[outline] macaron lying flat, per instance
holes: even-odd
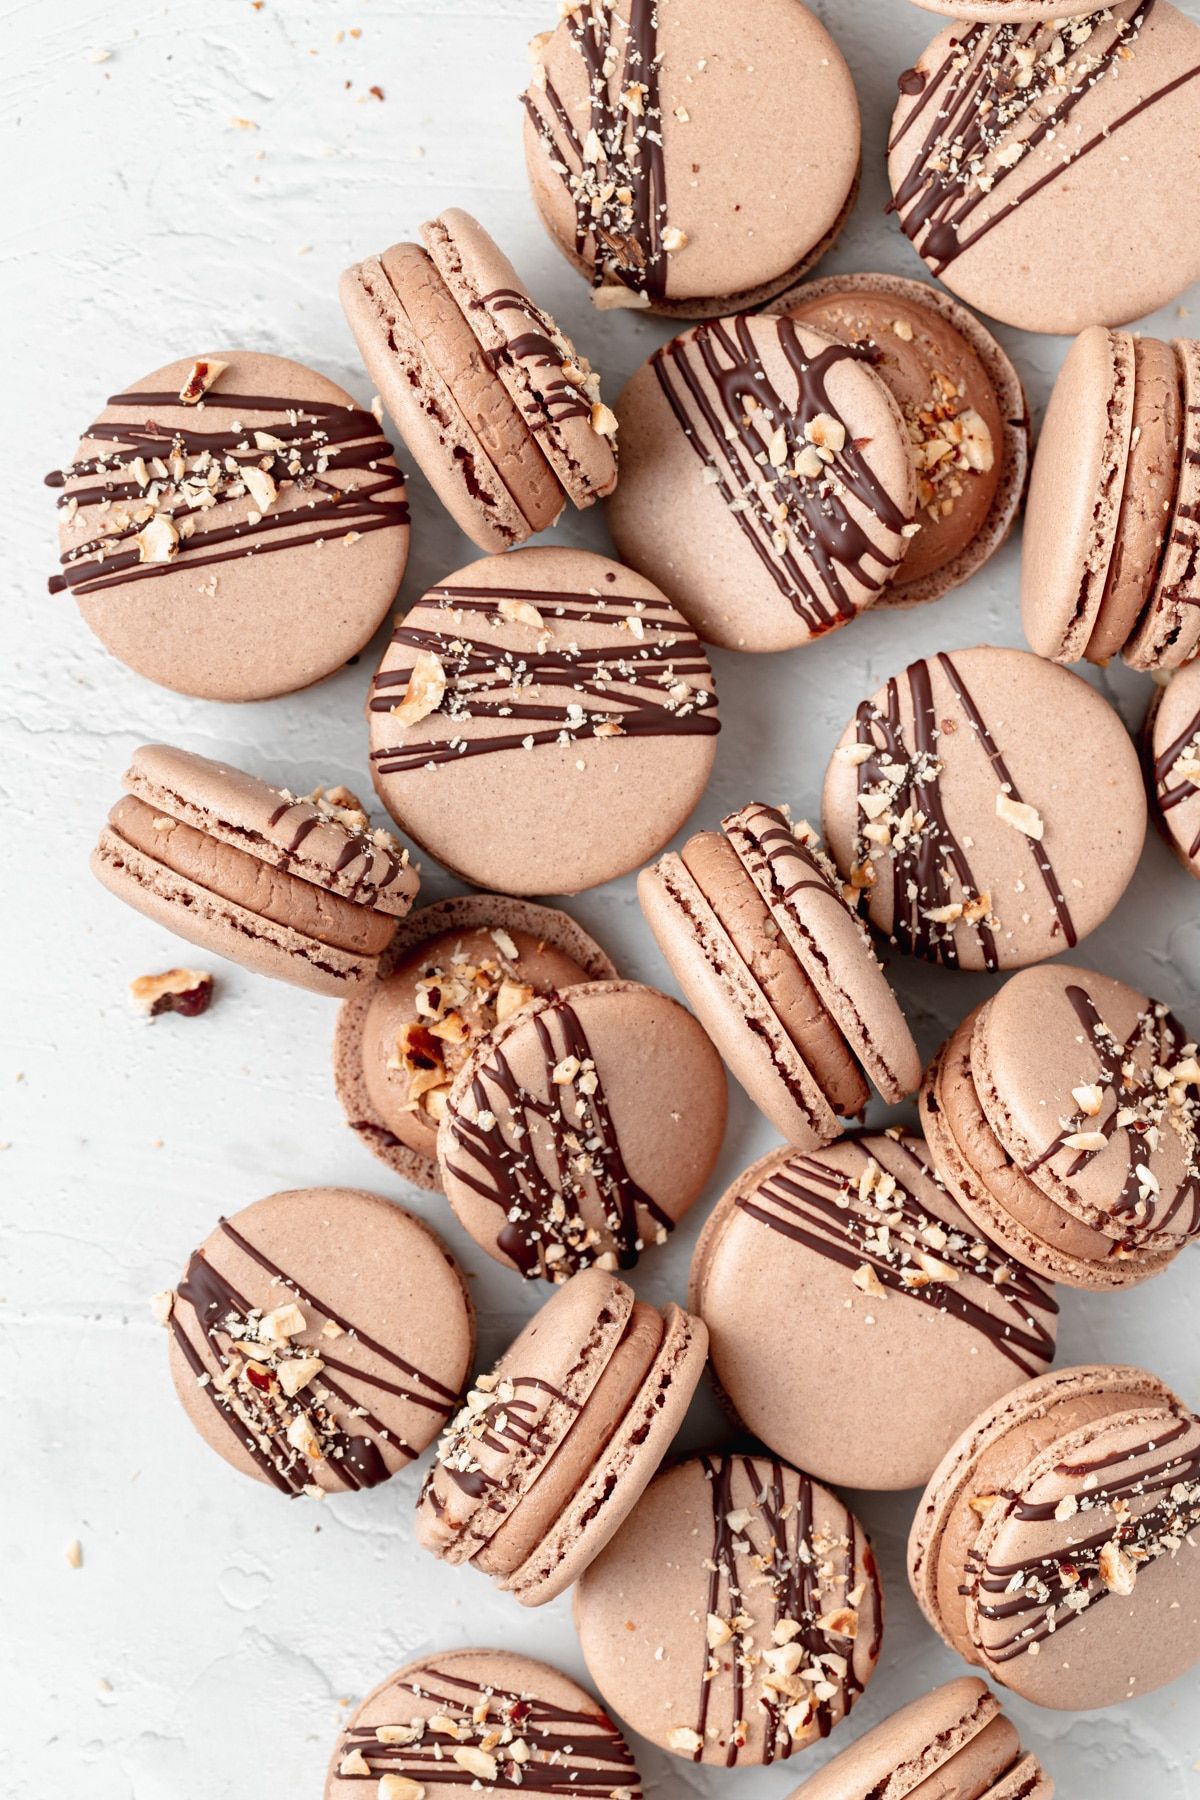
[[[416,895],[419,877],[406,849],[387,832],[374,831],[355,796],[336,787],[301,797],[210,759],[165,744],[138,748],[122,781],[127,793],[112,809],[91,859],[92,872],[118,898],[189,941],[249,968],[316,991],[340,995],[375,978],[379,960]]]
[[[1165,689],[1157,689],[1146,720],[1145,741],[1150,768],[1152,807],[1170,845],[1187,871],[1200,879],[1200,662],[1193,662],[1177,672]]]
[[[662,1242],[699,1195],[714,1167],[724,1134],[727,1098],[724,1071],[717,1053],[692,1015],[669,997],[630,981],[598,981],[533,1000],[479,1041],[455,1078],[438,1131],[437,1155],[446,1196],[461,1224],[490,1256],[525,1275],[561,1282],[579,1268],[630,1269],[645,1246]]]
[[[1052,394],[1034,465],[1022,552],[1022,620],[1028,642],[1038,653],[1067,663],[1080,658],[1101,664],[1118,654],[1137,668],[1177,667],[1197,651],[1200,633],[1200,344],[1178,341],[1171,344],[1097,327],[1082,332],[1068,354]]]
[[[1200,275],[1200,220],[1178,207],[1176,179],[1162,180],[1164,168],[1189,185],[1200,171],[1200,28],[1167,0],[1121,0],[1072,19],[1055,5],[1036,9],[1043,17],[1013,28],[999,7],[965,29],[952,23],[901,77],[887,158],[895,211],[902,229],[937,277],[968,303],[1009,324],[1036,332],[1073,332],[1091,324],[1121,324],[1167,303]]]
[[[695,1249],[688,1304],[708,1325],[714,1378],[739,1420],[779,1455],[825,1480],[857,1488],[896,1490],[925,1482],[950,1439],[987,1403],[1048,1366],[1054,1353],[1058,1309],[1051,1289],[981,1236],[938,1179],[922,1140],[899,1131],[846,1137],[812,1154],[776,1149],[748,1168],[713,1210]]]
[[[931,285],[885,274],[849,274],[810,281],[774,302],[772,308],[847,343],[874,350],[873,367],[900,406],[917,467],[919,533],[910,541],[901,567],[876,604],[912,605],[939,598],[981,568],[1008,537],[1023,498],[1028,472],[1031,425],[1021,378],[999,343],[965,307]]]
[[[1194,1533],[1200,1518],[1200,1421],[1154,1376],[1133,1368],[1090,1366],[1059,1371],[1029,1382],[981,1414],[948,1451],[919,1504],[908,1545],[909,1582],[929,1623],[953,1649],[1023,1697],[1046,1707],[1074,1710],[1110,1705],[1165,1685],[1200,1660],[1200,1556]]]
[[[355,1710],[338,1739],[326,1777],[325,1800],[359,1800],[365,1790],[380,1800],[412,1800],[431,1791],[441,1800],[472,1800],[481,1792],[494,1794],[513,1787],[535,1794],[564,1792],[598,1800],[642,1800],[643,1790],[631,1753],[617,1728],[586,1691],[553,1667],[507,1650],[453,1649],[423,1657],[386,1678]]]
[[[798,0],[761,0],[752,8],[730,8],[721,0],[593,0],[563,10],[558,28],[533,41],[534,75],[525,96],[525,152],[535,203],[552,239],[592,285],[597,306],[642,306],[674,316],[705,317],[757,305],[797,278],[832,245],[854,201],[860,162],[860,120],[853,80],[842,54],[822,23]]]
[[[793,1793],[790,1800],[898,1800],[911,1795],[916,1800],[1052,1800],[1056,1787],[1035,1756],[1022,1750],[1018,1733],[1002,1713],[999,1703],[980,1680],[966,1676],[944,1685],[895,1712]]]
[[[846,1717],[874,1672],[882,1638],[882,1594],[874,1556],[860,1525],[840,1500],[805,1475],[769,1457],[707,1454],[680,1463],[659,1474],[616,1536],[586,1570],[575,1591],[575,1619],[589,1673],[603,1697],[632,1728],[685,1761],[730,1767],[749,1767],[786,1759],[826,1735]]]
[[[565,547],[540,547],[475,562],[428,591],[399,624],[375,677],[368,704],[373,779],[383,803],[414,839],[467,880],[509,894],[571,893],[616,877],[655,854],[686,819],[703,791],[712,767],[719,724],[711,668],[703,648],[680,614],[651,583],[604,556]]]
[[[313,1188],[270,1195],[220,1223],[192,1257],[176,1289],[160,1298],[170,1336],[170,1367],[179,1399],[202,1437],[234,1467],[290,1496],[374,1487],[406,1466],[430,1443],[459,1400],[474,1352],[474,1315],[461,1272],[445,1245],[420,1220],[376,1195],[345,1188]]]
[[[375,419],[329,379],[286,359],[254,352],[226,351],[172,362],[111,397],[83,438],[72,465],[45,478],[59,494],[62,572],[50,581],[51,592],[70,591],[90,627],[112,654],[142,676],[176,691],[225,702],[264,699],[303,688],[335,671],[364,647],[393,604],[408,559],[409,517],[402,476]]]
[[[917,482],[908,435],[898,404],[871,365],[874,353],[786,317],[740,316],[697,326],[658,349],[628,382],[616,404],[626,450],[623,481],[605,511],[621,557],[663,589],[706,640],[721,647],[763,652],[797,646],[849,622],[893,580],[917,526]]]
[[[842,898],[835,873],[807,825],[795,825],[777,808],[753,804],[724,819],[721,832],[703,832],[638,877],[639,902],[660,947],[706,1030],[749,1095],[789,1142],[812,1149],[837,1134],[837,1115],[858,1116],[867,1103],[869,1079],[889,1102],[897,1102],[920,1084],[920,1061],[906,1022],[857,916]]]
[[[994,970],[1024,966],[1073,947],[1111,913],[1133,874],[1145,835],[1146,801],[1136,752],[1117,714],[1096,691],[1074,675],[1023,651],[981,645],[916,661],[857,708],[827,769],[822,800],[825,841],[843,877],[863,892],[870,922],[906,951],[952,967]]]
[[[538,307],[506,257],[478,222],[460,209],[449,209],[421,227],[422,244],[400,243],[346,271],[340,287],[342,304],[366,367],[408,445],[445,507],[481,549],[503,551],[555,522],[567,499],[584,508],[616,483],[615,418],[600,400],[598,378],[549,316]]]
[[[398,1174],[426,1189],[442,1188],[435,1157],[437,1128],[455,1075],[481,1037],[537,995],[553,993],[590,980],[616,978],[610,959],[577,923],[560,911],[500,896],[481,894],[447,899],[409,914],[380,958],[377,977],[368,989],[349,998],[339,1011],[333,1050],[335,1085],[350,1127],[371,1151]]]
[[[704,1368],[707,1334],[702,1323],[672,1304],[662,1311],[637,1299],[626,1283],[597,1269],[585,1269],[565,1283],[533,1318],[488,1375],[477,1377],[462,1410],[444,1432],[418,1508],[417,1540],[449,1563],[471,1562],[528,1606],[541,1605],[571,1585],[620,1527],[651,1480],[680,1425]]]
[[[1074,1287],[1106,1289],[1130,1285],[1160,1272],[1200,1229],[1200,1069],[1194,1040],[1166,1007],[1121,982],[1074,966],[1056,965],[1017,974],[965,1020],[931,1063],[921,1095],[922,1126],[940,1173],[961,1206],[991,1238],[1027,1266]]]

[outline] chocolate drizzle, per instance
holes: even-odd
[[[807,357],[792,319],[773,319],[781,351],[796,382],[796,396],[788,402],[770,379],[755,343],[755,322],[744,316],[701,324],[655,351],[650,364],[679,427],[771,579],[814,637],[844,623],[882,588],[899,564],[905,544],[901,534],[909,520],[876,477],[860,446],[835,411],[827,387],[829,372],[841,362],[873,361],[878,353],[870,346],[832,343]],[[844,443],[820,456],[808,434],[822,418],[843,429]],[[851,498],[876,522],[879,543],[848,503]],[[800,473],[815,460],[816,474]]]
[[[1196,763],[1200,766],[1200,712],[1196,712],[1180,734],[1155,758],[1153,770],[1158,805],[1164,815],[1200,793],[1200,785],[1191,776],[1172,781],[1175,765],[1181,761],[1185,752],[1190,752]],[[1186,846],[1185,853],[1190,862],[1200,856],[1200,826],[1194,837]]]
[[[515,289],[498,289],[484,295],[480,304],[490,312],[507,339],[503,349],[485,353],[490,366],[496,368],[505,359],[528,364],[537,371],[557,370],[550,378],[540,373],[533,384],[537,415],[529,421],[535,426],[547,422],[554,427],[574,418],[591,419],[591,403],[582,388],[583,367],[579,383],[570,380],[564,370],[572,353],[550,318],[524,293]],[[504,319],[513,313],[526,322],[527,329],[510,334]]]
[[[335,880],[348,879],[350,899],[368,902],[390,888],[408,869],[407,856],[386,834],[356,830],[340,821],[334,821],[346,840],[332,866],[331,874]],[[308,797],[294,797],[284,793],[268,820],[268,830],[273,830],[287,819],[292,833],[284,845],[278,867],[289,870],[310,834],[320,826],[331,824],[331,817]],[[348,874],[353,868],[355,872],[351,881]]]
[[[540,1460],[550,1451],[547,1414],[550,1402],[577,1413],[580,1405],[541,1377],[505,1375],[496,1385],[496,1396],[489,1399],[476,1388],[486,1403],[480,1407],[471,1404],[475,1395],[469,1396],[469,1407],[446,1429],[438,1447],[436,1468],[431,1470],[428,1487],[439,1467],[464,1494],[480,1500],[491,1493],[503,1478],[488,1473],[479,1462],[480,1451],[505,1460],[515,1455]]]

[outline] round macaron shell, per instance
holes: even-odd
[[[79,446],[74,467],[49,479],[63,490],[60,535],[65,580],[88,624],[112,655],[152,682],[199,698],[224,701],[261,700],[304,688],[335,671],[364,647],[391,607],[404,571],[410,537],[403,479],[374,419],[331,380],[290,360],[255,352],[228,351],[171,362],[109,400]],[[200,365],[220,370],[198,404],[184,404],[178,397]],[[214,491],[200,461],[207,455],[236,460],[238,474],[223,469]],[[311,482],[319,469],[321,482],[339,491],[313,503]],[[198,509],[189,476],[218,498]],[[125,510],[131,516],[110,547],[108,541]],[[247,469],[262,491],[250,492],[240,471]]]
[[[1132,667],[1145,670],[1173,669],[1185,665],[1200,649],[1200,342],[1176,340],[1173,345],[1181,370],[1184,432],[1175,505],[1155,584],[1143,620],[1125,648],[1123,657]]]
[[[1160,690],[1147,722],[1152,797],[1156,816],[1174,852],[1188,872],[1200,879],[1200,662],[1193,662],[1174,674],[1165,689]]]
[[[908,1704],[871,1729],[796,1790],[790,1800],[907,1800],[931,1776],[942,1780],[941,1800],[960,1800],[960,1789],[949,1774],[957,1755],[1001,1719],[999,1703],[982,1682],[972,1677],[961,1677]]]
[[[192,1259],[174,1294],[168,1323],[171,1374],[184,1409],[204,1439],[234,1467],[291,1495],[315,1487],[327,1493],[369,1487],[404,1468],[429,1444],[457,1402],[474,1352],[474,1315],[461,1272],[446,1247],[420,1220],[378,1196],[354,1189],[313,1188],[270,1195],[219,1224]],[[243,1354],[231,1353],[228,1323],[295,1307],[303,1324],[288,1333],[283,1355],[273,1364],[271,1343],[251,1330]],[[289,1377],[298,1370],[295,1353],[318,1360],[305,1381],[289,1395]],[[227,1378],[245,1362],[249,1375]]]
[[[1048,17],[1047,0],[911,0],[914,4],[929,12],[961,21],[991,23],[1011,23],[1040,22]],[[1095,10],[1094,0],[1052,0],[1054,19],[1075,18]]]

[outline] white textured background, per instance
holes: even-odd
[[[303,790],[330,779],[368,790],[361,705],[376,651],[310,693],[237,709],[171,696],[113,663],[45,580],[55,558],[53,503],[40,475],[65,461],[104,397],[172,358],[227,346],[268,349],[311,363],[370,399],[334,292],[341,267],[404,236],[447,203],[475,209],[606,376],[609,397],[665,332],[648,319],[594,315],[583,286],[542,235],[525,188],[518,103],[530,35],[554,22],[554,0],[133,0],[8,0],[0,7],[3,209],[4,416],[12,458],[3,515],[2,954],[0,1349],[4,1398],[0,1461],[0,1792],[9,1800],[230,1800],[319,1795],[325,1760],[347,1705],[411,1655],[481,1640],[514,1645],[581,1672],[567,1600],[529,1614],[470,1572],[444,1570],[412,1545],[411,1514],[421,1471],[318,1509],[240,1479],[198,1442],[176,1405],[146,1297],[170,1283],[218,1213],[293,1184],[356,1183],[401,1197],[442,1230],[472,1273],[489,1357],[541,1298],[469,1245],[438,1197],[408,1193],[345,1132],[328,1071],[334,1003],[218,965],[220,999],[202,1020],[143,1023],[127,1005],[127,981],[180,959],[181,944],[107,897],[88,877],[86,856],[134,744],[164,736]],[[853,705],[914,654],[986,640],[1019,643],[1013,546],[965,590],[918,615],[886,612],[773,661],[716,656],[725,728],[701,824],[753,796],[815,812],[826,757]],[[1092,1717],[1011,1708],[1069,1800],[1178,1800],[1200,1792],[1200,1710],[1195,1673],[1162,1694]],[[923,270],[883,211],[882,150],[896,79],[937,27],[903,0],[828,0],[821,7],[854,68],[865,115],[865,178],[857,214],[825,268]],[[1065,1295],[1060,1360],[1144,1361],[1193,1400],[1200,1398],[1200,1247],[1151,1284],[1120,1297]],[[1079,958],[1154,990],[1200,1020],[1200,893],[1152,836],[1131,891]],[[961,1667],[921,1624],[901,1571],[911,1497],[864,1497],[861,1511],[882,1556],[890,1613],[880,1672],[838,1743]],[[700,1772],[638,1745],[650,1794],[782,1798],[827,1752],[761,1773]],[[574,908],[632,976],[667,983],[627,880],[583,897]],[[927,1053],[990,983],[901,962],[893,971]],[[406,599],[474,555],[416,479]],[[703,1202],[669,1248],[646,1257],[637,1285],[653,1300],[681,1294]],[[739,1091],[712,1197],[771,1140]],[[1007,334],[1040,416],[1064,343]],[[1137,727],[1149,685],[1119,669],[1099,680]],[[720,1441],[720,1416],[706,1397],[689,1423],[689,1442]],[[572,541],[606,547],[601,519],[578,516],[564,527]],[[1200,295],[1189,327],[1173,307],[1147,324],[1164,335],[1198,329]],[[78,1572],[64,1558],[72,1539],[84,1547]],[[449,885],[428,867],[426,899]]]

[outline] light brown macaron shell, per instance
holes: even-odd
[[[1200,879],[1200,662],[1194,662],[1175,673],[1165,689],[1159,690],[1148,714],[1146,732],[1153,809],[1169,844],[1189,874]]]
[[[1130,666],[1146,671],[1179,668],[1200,652],[1200,342],[1177,340],[1172,344],[1180,366],[1184,420],[1174,507],[1146,612],[1122,653]]]
[[[1082,679],[1027,652],[982,645],[916,661],[857,708],[826,771],[823,799],[824,839],[843,877],[864,890],[869,920],[900,947],[929,960],[967,969],[1005,969],[1027,965],[1073,947],[1112,912],[1134,872],[1145,834],[1147,804],[1136,751],[1114,709]]]
[[[632,1728],[683,1760],[733,1768],[785,1760],[839,1725],[875,1671],[882,1634],[882,1593],[871,1547],[854,1517],[837,1497],[799,1472],[766,1456],[724,1456],[713,1453],[680,1462],[657,1476],[617,1535],[583,1575],[575,1593],[575,1620],[590,1675],[604,1698]]]
[[[551,238],[594,287],[597,306],[647,306],[660,313],[696,319],[759,304],[799,277],[832,243],[850,209],[858,179],[861,128],[853,78],[838,47],[821,22],[799,0],[761,0],[751,9],[731,9],[721,0],[604,0],[566,15],[555,30],[534,42],[534,76],[525,95],[525,152],[535,203]]]
[[[918,533],[909,546],[896,577],[876,604],[913,605],[937,598],[961,584],[986,563],[1010,533],[1023,498],[1028,475],[1031,429],[1028,405],[1019,375],[1001,345],[967,309],[931,285],[885,274],[849,274],[810,281],[774,302],[772,308],[826,332],[843,342],[875,345],[878,359],[871,365],[898,401],[918,467]]]
[[[663,588],[705,640],[725,648],[764,652],[797,646],[846,623],[875,601],[896,573],[916,528],[917,483],[908,437],[899,406],[862,351],[783,316],[742,316],[696,326],[654,352],[627,384],[617,402],[623,445],[622,482],[605,507],[609,526],[621,557]]]
[[[1096,10],[1095,0],[911,0],[923,10],[965,22],[1006,23],[1040,22],[1050,17],[1056,19],[1071,19]]]
[[[1121,0],[1072,21],[1054,15],[1016,29],[1002,24],[949,25],[901,77],[889,145],[889,176],[900,226],[937,277],[970,305],[1023,330],[1062,333],[1132,320],[1167,303],[1200,275],[1200,224],[1178,206],[1178,182],[1193,183],[1200,168],[1200,33],[1194,21],[1165,0]]]
[[[364,647],[391,607],[404,571],[410,537],[403,479],[376,421],[331,380],[290,360],[255,352],[225,351],[171,362],[109,400],[81,442],[72,466],[46,479],[60,488],[62,577],[89,626],[113,655],[146,679],[198,698],[227,701],[264,699],[301,689],[334,672]],[[194,404],[179,398],[199,368],[210,383]]]
[[[928,1622],[959,1652],[1020,1695],[1041,1705],[1072,1710],[1110,1705],[1161,1686],[1200,1659],[1200,1562],[1193,1534],[1200,1517],[1200,1423],[1155,1377],[1137,1369],[1099,1366],[1065,1370],[1034,1380],[984,1412],[945,1455],[918,1508],[909,1542],[909,1579]]]
[[[416,911],[396,930],[369,990],[348,999],[339,1011],[333,1049],[335,1085],[350,1127],[370,1151],[402,1177],[425,1189],[442,1189],[435,1156],[437,1124],[452,1078],[480,1037],[534,995],[558,991],[584,981],[616,978],[615,966],[579,924],[560,911],[497,895],[479,894],[452,897]]]
[[[708,1324],[714,1378],[740,1421],[779,1455],[831,1483],[873,1490],[895,1490],[923,1484],[952,1437],[987,1403],[1047,1367],[1054,1355],[1057,1307],[1052,1290],[983,1238],[938,1180],[921,1138],[898,1133],[850,1135],[811,1155],[779,1149],[758,1160],[732,1185],[710,1216],[693,1256],[688,1303]]]
[[[673,999],[631,981],[602,981],[534,1000],[479,1043],[456,1077],[438,1133],[437,1152],[445,1193],[460,1222],[488,1254],[525,1275],[559,1281],[590,1264],[628,1269],[643,1248],[661,1242],[698,1197],[711,1173],[723,1139],[727,1103],[725,1074],[717,1053],[696,1020]]]
[[[660,948],[724,1058],[755,1103],[790,1142],[811,1149],[837,1134],[836,1115],[857,1116],[867,1104],[869,1076],[889,1102],[898,1101],[920,1084],[920,1062],[906,1023],[860,922],[840,895],[835,874],[806,825],[794,827],[780,809],[753,804],[724,819],[721,832],[701,833],[638,877],[639,900]]]
[[[348,1188],[313,1188],[273,1194],[220,1223],[194,1255],[169,1301],[170,1366],[177,1393],[190,1419],[205,1440],[234,1467],[290,1496],[316,1489],[326,1494],[372,1487],[407,1466],[431,1441],[458,1402],[474,1352],[474,1315],[461,1272],[446,1246],[418,1219],[376,1195]]]
[[[396,1792],[396,1800],[433,1790],[440,1800],[474,1800],[479,1794],[517,1785],[532,1793],[552,1791],[642,1799],[643,1790],[630,1750],[616,1727],[587,1692],[558,1670],[509,1650],[455,1649],[423,1656],[386,1678],[354,1711],[337,1740],[326,1777],[324,1800],[359,1800],[368,1781],[370,1795],[391,1800],[394,1783],[410,1783]]]
[[[618,1529],[651,1479],[680,1424],[704,1367],[707,1335],[701,1322],[672,1305],[661,1312],[637,1298],[622,1281],[597,1269],[585,1269],[564,1284],[529,1323],[487,1377],[478,1377],[463,1409],[444,1434],[418,1509],[417,1540],[449,1563],[471,1561],[526,1605],[542,1605],[569,1586]]]
[[[368,703],[373,779],[384,805],[419,843],[466,880],[512,895],[571,893],[616,877],[654,855],[686,819],[703,792],[713,763],[719,722],[708,656],[681,616],[650,582],[606,557],[567,547],[537,547],[474,563],[446,578],[410,609],[385,652]]]
[[[373,831],[353,796],[341,789],[317,790],[316,798],[300,797],[208,758],[167,745],[147,745],[137,749],[122,781],[128,793],[112,808],[90,863],[95,876],[117,897],[189,941],[252,969],[319,992],[342,994],[373,979],[379,959],[417,893],[418,876],[406,850],[388,833]]]

